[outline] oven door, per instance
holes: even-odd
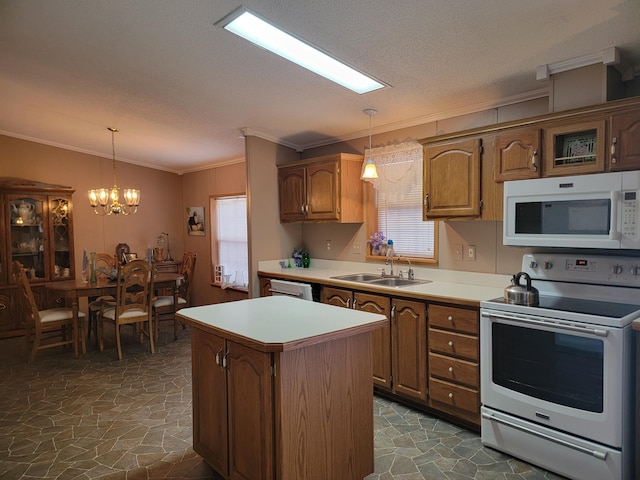
[[[607,327],[565,321],[540,316],[509,313],[488,309],[481,309],[481,402],[486,406],[550,428],[589,439],[616,448],[621,448],[625,428],[623,423],[631,418],[631,353],[633,346],[630,329]]]

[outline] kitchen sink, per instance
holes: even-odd
[[[350,281],[372,285],[391,287],[402,287],[430,283],[430,280],[413,279],[394,277],[383,277],[379,274],[361,273],[356,274],[350,274],[330,277],[333,279],[337,279],[346,281]]]
[[[347,281],[362,282],[368,282],[374,280],[378,280],[382,278],[380,274],[360,273],[352,274],[330,277],[334,279],[338,279]]]
[[[422,280],[403,278],[389,277],[384,278],[378,278],[377,280],[366,282],[372,285],[386,286],[391,287],[399,287],[415,285],[427,283],[432,282],[429,280]]]

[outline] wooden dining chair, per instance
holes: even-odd
[[[12,265],[12,274],[18,284],[18,293],[17,297],[19,310],[23,316],[26,328],[26,344],[28,350],[31,340],[33,344],[28,362],[33,362],[38,351],[43,349],[67,345],[74,345],[74,354],[77,359],[76,341],[83,332],[84,312],[78,312],[78,332],[74,327],[74,318],[72,308],[57,308],[38,310],[30,284],[23,266],[19,261],[14,261]]]
[[[192,278],[195,267],[196,259],[196,254],[193,252],[187,252],[183,255],[181,271],[182,279],[178,289],[178,306],[174,306],[174,295],[166,295],[158,296],[153,303],[155,332],[155,338],[158,339],[159,333],[159,323],[162,315],[166,319],[173,319],[174,323],[174,339],[178,339],[178,333],[179,321],[175,313],[182,308],[191,306],[191,292]]]
[[[114,302],[104,302],[98,317],[98,331],[100,352],[104,350],[104,323],[110,323],[114,325],[118,358],[122,360],[122,353],[120,331],[122,325],[131,325],[138,328],[134,328],[134,333],[139,330],[139,340],[141,344],[145,335],[149,338],[151,352],[155,354],[153,331],[152,302],[154,298],[153,293],[155,274],[151,264],[142,259],[137,259],[119,267],[117,277],[116,296]]]
[[[102,307],[105,302],[114,302],[115,298],[112,296],[102,296],[98,297],[88,297],[88,310],[89,316],[87,332],[87,338],[90,339],[92,329],[94,330],[96,341],[98,343],[98,324],[97,317]],[[99,279],[107,279],[109,272],[117,269],[117,263],[115,255],[111,255],[106,253],[96,253],[95,260],[96,274]]]

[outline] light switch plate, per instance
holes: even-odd
[[[467,256],[468,260],[472,261],[476,260],[476,246],[474,245],[471,245],[467,246]]]

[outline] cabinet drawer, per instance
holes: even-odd
[[[447,355],[451,355],[473,361],[478,361],[478,338],[474,336],[450,332],[433,329],[429,329],[428,338],[429,346],[429,350],[435,352],[443,353]]]
[[[429,356],[429,371],[432,376],[441,378],[451,382],[460,383],[473,388],[479,388],[479,370],[478,363],[462,360],[451,357],[431,353]]]
[[[430,326],[434,326],[455,331],[474,334],[478,335],[479,329],[479,316],[478,311],[446,306],[429,305],[429,322]]]
[[[432,401],[443,403],[469,412],[475,413],[479,413],[479,395],[478,390],[472,389],[431,378],[429,382],[430,387],[429,392]]]

